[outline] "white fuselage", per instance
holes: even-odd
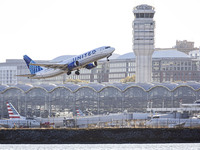
[[[79,62],[79,66],[73,68],[71,71],[79,69],[84,67],[88,64],[94,62],[103,58],[111,56],[113,52],[115,49],[112,47],[106,49],[103,47],[101,47],[87,52],[68,59],[67,60],[63,60],[62,62],[56,64],[69,64],[73,62],[77,61]],[[38,72],[32,77],[29,78],[34,79],[40,79],[54,77],[68,72],[68,69],[64,70],[58,69],[46,68],[42,68],[44,69]]]
[[[16,126],[17,127],[40,127],[40,123],[35,120],[27,119],[7,119],[5,120],[0,120],[0,126],[5,127],[12,128]]]
[[[175,127],[181,125],[184,127],[200,127],[200,119],[183,119],[167,118],[154,118],[156,119],[152,119],[146,122],[146,126],[153,127]]]

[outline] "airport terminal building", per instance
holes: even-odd
[[[80,109],[87,114],[92,114],[96,115],[101,114],[115,113],[127,111],[130,112],[145,112],[149,108],[180,108],[180,104],[189,104],[193,103],[200,98],[200,63],[199,50],[191,52],[194,48],[194,43],[185,41],[177,41],[175,48],[158,49],[154,49],[154,33],[155,23],[153,19],[154,8],[146,5],[135,7],[134,13],[137,19],[133,22],[134,41],[134,49],[136,54],[143,50],[150,50],[151,54],[149,57],[148,62],[144,64],[142,58],[136,63],[136,55],[132,52],[122,55],[113,54],[108,63],[105,59],[98,61],[98,67],[89,70],[84,68],[80,70],[80,75],[76,75],[73,71],[71,75],[65,74],[51,78],[36,80],[38,79],[30,79],[23,77],[17,77],[16,75],[26,74],[30,73],[23,59],[7,59],[6,62],[0,64],[0,118],[8,118],[6,102],[11,102],[22,116],[31,117],[40,117],[45,118],[55,116],[59,112],[69,112],[76,116],[76,109]],[[129,76],[130,77],[134,75],[139,76],[143,73],[148,74],[148,80],[143,81],[153,81],[150,83],[121,83],[121,80]],[[53,63],[65,60],[72,56],[67,55],[58,57],[52,60],[34,60],[38,63]],[[66,81],[69,79],[79,79],[89,82],[82,84],[74,84]],[[146,65],[150,67],[146,73],[140,70],[140,74],[135,75],[139,65],[141,67]]]
[[[121,83],[120,81],[126,77],[134,75],[136,70],[135,57],[134,53],[128,53],[114,58],[109,61],[103,60],[99,61],[97,67],[91,70],[81,69],[79,76],[72,73],[70,76],[62,75],[52,78],[39,80],[16,77],[15,74],[26,74],[30,73],[23,60],[8,60],[4,63],[0,63],[0,104],[0,117],[4,118],[8,117],[6,102],[11,102],[22,115],[29,117],[37,116],[38,117],[45,117],[54,116],[58,112],[68,112],[76,115],[76,108],[80,109],[87,114],[102,114],[122,112],[126,110],[129,112],[145,112],[149,108],[179,108],[181,103],[191,104],[200,98],[200,79],[199,58],[197,58],[176,50],[163,50],[161,51],[155,51],[152,57],[152,83]],[[75,84],[65,82],[68,79],[79,79],[87,81],[89,82],[86,84]],[[67,57],[69,56],[63,56],[55,59],[54,62]],[[50,62],[48,61],[39,61],[35,61],[41,63]]]
[[[73,113],[73,115],[76,115],[76,109],[80,109],[87,114],[95,114],[93,115],[102,114],[115,113],[127,111],[130,112],[146,112],[147,108],[179,108],[181,104],[189,104],[193,103],[200,98],[200,83],[196,82],[189,82],[185,83],[157,83],[153,84],[135,83],[131,83],[121,84],[123,83],[107,84],[92,83],[86,84],[75,84],[71,83],[58,85],[54,84],[43,84],[39,85],[23,84],[18,84],[13,86],[3,85],[0,86],[0,113],[1,118],[8,118],[8,114],[6,104],[6,102],[11,102],[19,112],[22,115],[28,117],[33,117],[33,116],[45,118],[54,116],[58,112],[66,112]]]

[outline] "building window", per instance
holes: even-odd
[[[144,18],[144,13],[140,13],[140,18]]]

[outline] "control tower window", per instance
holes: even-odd
[[[149,18],[149,13],[145,13],[145,18]]]
[[[140,13],[140,18],[144,18],[144,13]]]
[[[139,18],[139,14],[137,12],[136,14],[136,18]]]
[[[150,13],[150,18],[153,18],[154,14],[155,13]]]

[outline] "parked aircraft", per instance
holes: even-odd
[[[154,118],[146,122],[146,126],[151,127],[167,127],[171,128],[180,127],[200,127],[200,119],[191,119],[193,118],[185,119],[169,118]]]
[[[200,107],[200,100],[195,101],[193,104],[180,104],[184,107]]]
[[[85,115],[80,109],[76,109],[77,116],[85,116]]]
[[[79,72],[81,68],[91,69],[97,66],[97,60],[101,59],[106,57],[108,62],[110,60],[108,59],[112,54],[114,52],[115,48],[108,46],[102,46],[104,47],[97,48],[95,49],[68,59],[58,63],[38,64],[26,55],[23,57],[30,71],[30,74],[21,75],[17,75],[17,76],[26,77],[33,79],[38,79],[49,78],[54,77],[60,75],[64,73],[67,73],[67,75],[70,75],[72,71],[76,70],[74,74],[79,75],[81,73]]]
[[[8,128],[19,127],[40,127],[40,123],[33,119],[27,119],[27,118],[20,115],[11,103],[7,102],[7,106],[9,117],[11,119],[0,120],[0,126]]]

